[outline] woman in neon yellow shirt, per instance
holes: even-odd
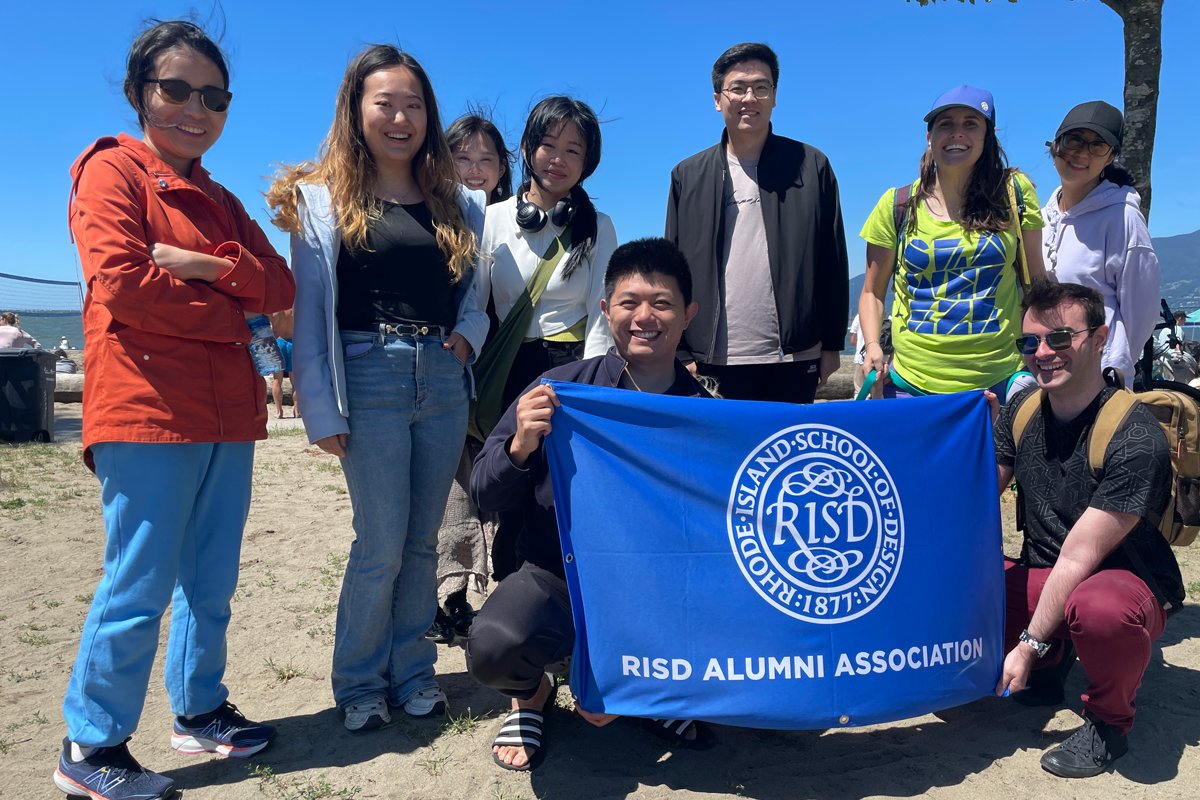
[[[1044,275],[1040,246],[1042,219],[1034,187],[1020,170],[1010,168],[996,136],[994,101],[989,91],[962,85],[940,96],[927,117],[927,148],[920,161],[920,178],[910,186],[885,192],[859,234],[867,241],[867,271],[859,305],[860,325],[866,342],[863,372],[884,375],[884,397],[947,393],[975,389],[992,389],[1002,400],[1032,382],[1014,345],[1021,323],[1019,283]],[[894,274],[895,295],[892,332],[895,355],[889,366],[878,343],[886,293]]]

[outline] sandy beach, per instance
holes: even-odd
[[[234,600],[226,682],[243,713],[279,726],[279,736],[267,750],[247,760],[181,756],[169,748],[170,715],[159,661],[131,751],[145,766],[171,776],[187,799],[448,798],[471,800],[746,797],[768,800],[926,796],[940,798],[1193,798],[1200,788],[1200,545],[1176,551],[1192,594],[1153,649],[1127,754],[1107,774],[1085,781],[1060,780],[1039,768],[1039,755],[1078,726],[1085,675],[1079,666],[1070,674],[1066,707],[1030,710],[1007,699],[989,698],[922,718],[857,729],[785,732],[718,727],[719,746],[708,752],[673,751],[628,722],[597,730],[572,713],[569,689],[561,687],[548,721],[546,762],[533,774],[502,771],[492,763],[490,745],[507,702],[466,675],[462,649],[439,647],[438,678],[452,700],[449,716],[421,721],[399,715],[390,726],[367,735],[346,732],[332,704],[329,674],[338,591],[352,535],[350,504],[338,461],[308,444],[298,420],[270,420],[270,438],[257,444],[253,501],[242,550],[240,588]],[[99,577],[104,540],[97,481],[81,463],[79,404],[57,404],[56,444],[0,448],[0,770],[0,797],[60,798],[50,779],[64,731],[60,708],[87,608]],[[1016,549],[1011,500],[1004,503],[1007,549]]]

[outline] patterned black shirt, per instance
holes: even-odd
[[[1169,601],[1175,605],[1183,604],[1184,588],[1178,564],[1162,534],[1145,518],[1149,513],[1162,514],[1168,501],[1171,475],[1168,444],[1160,426],[1148,409],[1138,406],[1114,436],[1106,452],[1102,477],[1098,482],[1088,466],[1087,447],[1088,435],[1100,409],[1116,390],[1106,387],[1078,417],[1065,424],[1055,421],[1048,400],[1044,398],[1040,412],[1034,415],[1021,439],[1019,459],[1013,445],[1012,417],[1024,392],[1011,400],[1001,412],[994,429],[997,464],[1015,467],[1015,477],[1021,489],[1025,530],[1021,561],[1032,568],[1054,567],[1068,533],[1087,508],[1143,516],[1127,537]],[[1100,569],[1118,568],[1138,572],[1120,546],[1101,563]]]

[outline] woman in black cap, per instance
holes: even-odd
[[[1104,296],[1109,337],[1101,364],[1119,369],[1129,383],[1134,379],[1134,364],[1156,324],[1160,302],[1160,271],[1131,174],[1117,162],[1123,137],[1123,119],[1120,110],[1102,101],[1092,101],[1075,106],[1066,116],[1048,146],[1062,185],[1052,193],[1043,211],[1047,227],[1043,240],[1047,270],[1061,282],[1077,283],[1096,289]]]
[[[884,193],[859,234],[867,241],[867,271],[859,305],[860,325],[865,340],[864,373],[884,376],[883,397],[902,397],[990,388],[1002,401],[1033,381],[1013,343],[1021,328],[1019,284],[1043,275],[1039,230],[1043,225],[1034,187],[1021,171],[1010,167],[996,135],[994,102],[991,92],[964,84],[939,96],[927,116],[927,148],[921,159],[919,180]],[[892,339],[894,354],[889,365],[878,342],[888,284],[894,283]]]

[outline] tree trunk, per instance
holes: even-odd
[[[1121,17],[1124,23],[1125,55],[1124,116],[1125,131],[1120,160],[1131,173],[1141,196],[1141,212],[1149,220],[1151,205],[1151,167],[1156,126],[1156,119],[1161,63],[1161,25],[1163,0],[1101,0]]]

